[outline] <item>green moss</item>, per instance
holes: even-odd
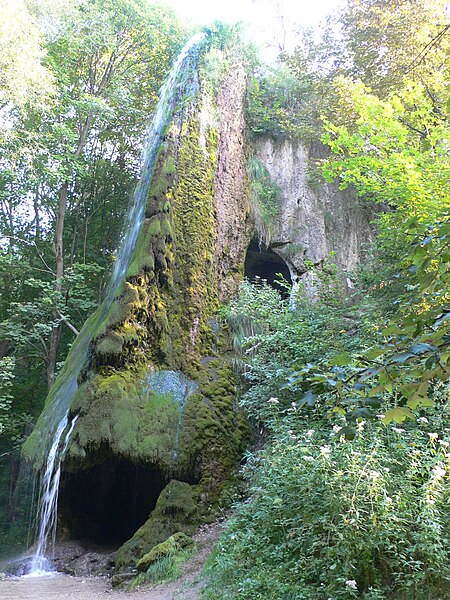
[[[192,470],[200,479],[205,499],[205,508],[218,502],[224,483],[232,473],[249,439],[249,429],[243,416],[239,410],[236,399],[235,378],[231,365],[224,358],[217,358],[209,361],[207,368],[199,373],[199,392],[191,396],[186,406],[182,429],[180,435],[180,463],[186,471]]]
[[[146,219],[143,224],[140,236],[137,243],[127,272],[129,277],[135,277],[143,271],[153,272],[155,267],[155,263],[152,245],[152,239],[156,231],[160,234],[160,222],[156,218],[152,224],[151,219]]]
[[[162,491],[155,507],[146,523],[136,532],[132,538],[119,548],[115,557],[116,568],[120,569],[134,564],[158,544],[162,543],[175,533],[180,532],[190,536],[195,531],[199,523],[199,515],[197,503],[198,490],[193,486],[173,479]]]
[[[207,518],[209,505],[219,503],[225,480],[232,475],[240,457],[247,431],[236,405],[234,373],[224,357],[227,351],[226,335],[213,331],[212,324],[218,309],[218,285],[216,260],[217,220],[214,183],[217,164],[218,132],[199,121],[199,107],[191,107],[191,112],[180,130],[179,125],[168,130],[164,145],[160,151],[146,206],[146,215],[126,277],[101,327],[94,323],[96,334],[90,353],[90,372],[82,374],[83,380],[72,401],[71,412],[79,416],[70,441],[68,460],[72,469],[86,468],[105,455],[123,457],[140,464],[153,465],[167,481],[171,477],[200,484],[195,490],[185,483],[175,482],[164,491],[149,520],[118,553],[118,564],[128,564],[177,531],[192,533],[201,518]],[[183,414],[171,395],[162,395],[148,389],[146,376],[154,368],[181,372],[198,384],[197,392],[187,399]]]
[[[136,567],[139,573],[145,571],[156,561],[174,554],[186,547],[193,545],[193,541],[191,537],[181,532],[177,532],[161,543],[155,546],[136,563]]]
[[[150,391],[149,398],[144,407],[145,414],[142,418],[139,434],[139,455],[148,459],[158,456],[158,463],[164,467],[168,472],[172,467],[176,441],[175,440],[178,420],[179,418],[179,407],[169,395],[160,395]]]
[[[174,158],[172,156],[168,156],[164,164],[163,171],[164,174],[167,175],[175,174],[176,170],[176,166]]]
[[[98,354],[103,355],[110,357],[113,355],[120,355],[122,352],[124,343],[124,339],[121,335],[114,331],[109,331],[107,335],[99,340],[97,342],[96,350]]]
[[[236,407],[234,375],[231,368],[220,355],[224,351],[212,330],[211,321],[218,308],[218,284],[214,261],[217,223],[214,202],[214,177],[216,162],[217,133],[213,130],[201,129],[199,120],[195,115],[183,125],[181,135],[174,129],[168,132],[165,146],[160,153],[146,212],[148,217],[144,222],[125,282],[94,342],[92,364],[95,369],[74,395],[71,411],[79,416],[72,438],[68,455],[74,466],[80,460],[85,467],[91,455],[103,446],[114,454],[153,464],[165,472],[194,481],[201,480],[203,504],[217,501],[223,483],[239,459],[246,433]],[[198,383],[199,391],[188,398],[180,425],[180,408],[170,396],[162,396],[146,389],[145,376],[153,366],[182,372]]]
[[[78,453],[78,447],[92,452],[104,443],[115,453],[136,456],[139,424],[138,385],[135,379],[137,373],[124,372],[126,373],[113,373],[108,376],[97,375],[79,387],[72,402],[72,410],[79,415],[76,428],[73,433],[69,450],[69,457],[74,458]]]
[[[107,330],[111,330],[115,327],[124,323],[127,319],[131,318],[134,312],[142,306],[142,300],[140,297],[139,291],[135,285],[127,281],[124,285],[121,294],[115,298],[111,306],[108,317],[97,333],[97,337],[99,336]]]
[[[114,453],[157,465],[163,472],[169,472],[173,467],[177,428],[179,419],[179,406],[170,394],[162,395],[148,389],[145,380],[146,372],[134,370],[98,374],[78,389],[72,404],[72,410],[78,414],[79,418],[71,439],[68,455],[72,461],[80,456],[80,449],[87,449],[91,452],[105,444]]]

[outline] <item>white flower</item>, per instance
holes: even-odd
[[[400,434],[400,433],[404,433],[406,431],[402,428],[392,427],[392,431],[393,431]]]
[[[279,404],[279,402],[278,398],[274,397],[270,398],[267,402],[271,404]]]
[[[333,426],[333,430],[335,433],[339,433],[339,432],[342,428],[341,426],[335,425]]]
[[[345,585],[349,587],[350,589],[357,590],[357,584],[355,580],[347,580],[345,583]]]
[[[321,446],[320,449],[320,453],[323,455],[321,456],[327,457],[331,454],[331,450],[330,446]]]
[[[427,418],[422,416],[421,418],[420,416],[417,420],[418,423],[428,424],[429,422]]]
[[[436,433],[428,433],[428,435],[431,441],[439,439],[438,438],[438,434]]]
[[[315,460],[313,456],[307,455],[305,456],[303,456],[303,460],[307,461],[308,462],[313,462]]]
[[[435,465],[435,466],[432,471],[433,475],[438,479],[443,477],[446,473],[445,469],[438,465]]]
[[[316,430],[311,429],[307,431],[306,436],[308,437],[312,437],[314,435],[315,431]]]
[[[388,505],[392,504],[393,501],[392,498],[391,498],[387,496],[385,499],[386,504],[388,504]]]
[[[438,440],[439,444],[444,447],[447,448],[450,444],[449,442],[442,440]]]
[[[359,422],[357,426],[357,430],[360,432],[364,430],[365,422],[364,420],[363,420]]]

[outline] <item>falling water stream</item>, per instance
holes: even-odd
[[[150,126],[143,158],[142,174],[136,188],[125,222],[124,235],[104,301],[79,334],[72,347],[62,372],[55,385],[51,400],[47,402],[39,419],[38,426],[40,432],[47,432],[38,442],[38,447],[41,452],[46,454],[46,446],[49,434],[53,438],[42,479],[37,524],[37,542],[35,552],[30,564],[29,575],[40,575],[51,570],[51,564],[46,555],[49,544],[54,546],[56,530],[59,484],[61,472],[61,464],[68,446],[71,434],[76,424],[77,416],[69,423],[69,412],[72,399],[78,387],[78,377],[86,363],[89,346],[107,315],[116,294],[128,268],[144,217],[146,200],[159,149],[165,132],[173,117],[176,106],[184,95],[194,95],[197,89],[193,84],[196,80],[196,66],[199,48],[205,37],[205,33],[199,33],[190,39],[181,51],[172,69],[166,82],[161,89],[158,105]]]

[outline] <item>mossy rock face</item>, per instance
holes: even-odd
[[[146,215],[126,277],[92,346],[91,369],[72,401],[71,412],[79,415],[67,454],[71,469],[82,468],[100,446],[108,446],[111,452],[140,463],[150,463],[171,477],[205,485],[201,495],[205,504],[217,499],[222,485],[239,460],[246,431],[236,403],[234,375],[224,356],[228,350],[226,336],[214,320],[218,307],[218,283],[214,261],[218,225],[214,202],[218,136],[216,129],[199,116],[200,106],[195,103],[185,112],[184,121],[169,129],[159,155],[147,202]],[[150,372],[176,373],[192,382],[195,387],[182,404],[175,402],[174,396],[146,386],[147,376]]]
[[[115,556],[116,568],[122,569],[134,564],[147,554],[156,546],[167,540],[170,536],[180,532],[187,535],[193,535],[200,522],[200,514],[198,508],[198,487],[179,481],[171,480],[161,493],[155,507],[146,523],[135,533],[133,537],[120,547]]]
[[[92,456],[100,447],[107,446],[113,454],[134,460],[140,464],[144,463],[153,464],[165,473],[173,473],[176,469],[179,441],[179,432],[183,418],[184,404],[192,390],[196,389],[196,384],[180,373],[172,371],[152,371],[148,373],[143,369],[136,368],[120,371],[111,370],[103,375],[95,375],[93,379],[80,386],[73,401],[73,409],[79,416],[79,425],[73,433],[69,457],[69,463],[72,469],[76,469],[79,457]],[[164,386],[160,382],[168,379],[173,384]],[[83,467],[89,466],[82,460]]]
[[[77,381],[78,388],[73,397],[69,417],[78,417],[69,442],[63,469],[73,473],[101,464],[102,458],[126,460],[140,466],[149,466],[162,475],[163,481],[178,480],[164,490],[149,519],[118,552],[118,564],[129,564],[176,532],[190,534],[213,510],[228,479],[234,476],[249,432],[237,406],[235,379],[229,360],[230,349],[226,331],[217,326],[216,320],[219,307],[219,277],[229,268],[218,264],[219,214],[218,197],[223,207],[226,197],[224,189],[217,195],[218,159],[218,148],[224,145],[222,124],[214,95],[203,89],[199,95],[184,102],[164,136],[147,196],[144,221],[124,279],[109,309],[92,323],[93,338],[88,349],[83,349],[84,366]],[[161,390],[149,374],[174,374],[179,382],[189,381],[190,390],[180,402],[171,390]],[[176,497],[183,497],[178,509]]]
[[[184,548],[193,545],[193,539],[182,532],[177,532],[166,540],[152,548],[150,552],[144,555],[136,564],[137,572],[144,572],[155,562],[165,557],[170,556]]]

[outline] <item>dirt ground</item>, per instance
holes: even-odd
[[[194,600],[199,598],[204,584],[201,578],[201,570],[223,529],[223,523],[216,523],[202,527],[194,537],[196,544],[197,550],[193,555],[181,568],[181,576],[177,581],[150,586],[143,586],[132,592],[112,589],[110,580],[103,578],[82,578],[63,575],[35,577],[6,578],[0,582],[0,600],[153,600]]]

